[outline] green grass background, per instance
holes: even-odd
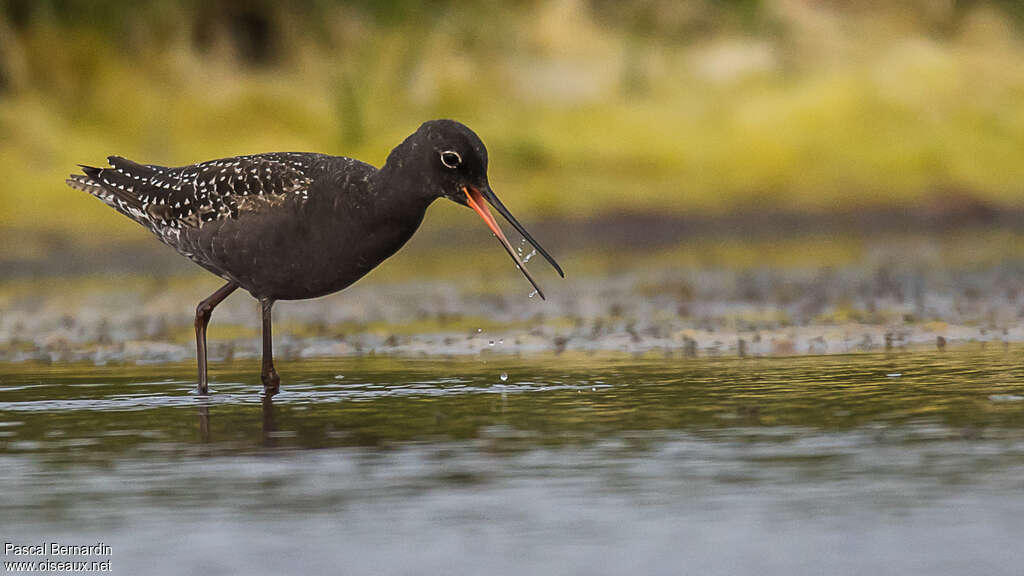
[[[681,2],[627,1],[330,3],[0,1],[0,229],[9,239],[48,233],[70,236],[78,243],[148,240],[144,231],[88,196],[65,187],[62,180],[80,164],[100,164],[109,153],[169,166],[264,150],[312,150],[352,156],[380,165],[389,150],[425,119],[452,116],[474,127],[491,149],[491,183],[524,220],[585,218],[625,211],[699,215],[768,210],[820,213],[941,203],[966,198],[998,208],[1024,208],[1024,48],[1019,7],[1009,2],[886,2],[808,3],[792,1]],[[8,241],[7,257],[31,256],[36,244]],[[466,219],[444,218],[453,227]]]

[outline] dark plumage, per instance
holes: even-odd
[[[73,175],[66,181],[71,187],[88,192],[153,232],[159,239],[209,271],[225,279],[227,283],[197,307],[196,324],[200,393],[206,393],[206,327],[213,308],[240,286],[260,300],[263,310],[263,383],[268,394],[276,393],[280,381],[273,367],[270,311],[274,301],[312,298],[336,292],[352,284],[398,250],[418,228],[429,205],[440,196],[473,208],[485,221],[543,298],[542,293],[486,208],[488,201],[562,274],[561,268],[507,211],[491,190],[487,178],[487,152],[481,140],[467,127],[452,120],[436,120],[424,124],[391,152],[381,170],[354,159],[311,153],[272,153],[221,159],[175,168],[139,164],[117,156],[108,157],[109,168],[82,167],[83,175]]]

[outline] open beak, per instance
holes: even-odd
[[[550,254],[540,246],[518,221],[510,213],[500,201],[489,187],[484,187],[482,190],[472,186],[466,186],[462,189],[466,195],[468,205],[481,217],[513,259],[518,267],[532,285],[543,300],[545,295],[527,269],[521,258],[505,236],[490,212],[487,206],[488,202],[553,266],[560,276],[564,278],[564,272]]]

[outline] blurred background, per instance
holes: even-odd
[[[408,574],[650,574],[755,575],[972,574],[1019,576],[1024,568],[1024,3],[1008,0],[397,0],[0,0],[0,523],[25,543],[111,544],[115,574],[337,573]],[[117,154],[144,163],[179,165],[248,153],[310,151],[352,156],[376,165],[425,119],[457,118],[477,131],[490,150],[490,183],[506,205],[565,268],[563,281],[537,256],[528,263],[549,299],[541,301],[473,211],[438,200],[408,246],[338,295],[274,306],[274,356],[284,384],[272,402],[259,398],[260,318],[255,300],[238,290],[214,311],[209,334],[211,397],[195,397],[195,306],[222,283],[98,200],[64,185],[68,174]]]
[[[576,327],[602,316],[643,316],[636,303],[661,297],[684,329],[724,323],[737,329],[737,314],[754,327],[854,321],[878,324],[932,321],[983,324],[1006,333],[1022,311],[1020,290],[1024,201],[1024,5],[998,0],[849,1],[747,0],[720,1],[592,0],[449,2],[299,2],[1,0],[0,10],[0,268],[8,338],[55,298],[54,318],[85,314],[71,302],[89,286],[101,294],[111,279],[151,301],[174,281],[190,287],[166,312],[187,340],[193,303],[217,286],[214,279],[154,240],[145,230],[62,181],[79,163],[99,165],[112,153],[147,163],[177,165],[247,153],[293,150],[347,155],[380,165],[391,148],[426,119],[451,116],[476,129],[491,150],[491,182],[508,205],[565,264],[571,280],[563,285],[546,272],[541,283],[573,305],[590,289],[590,309],[540,308]],[[393,286],[414,281],[421,304],[399,321],[420,320],[442,308],[442,324],[461,314],[490,315],[495,302],[526,301],[516,319],[536,317],[538,309],[504,255],[471,213],[439,202],[410,246],[353,289],[355,305],[329,324],[394,319],[368,312],[366,283]],[[714,309],[714,298],[749,304],[756,312]],[[635,272],[614,297],[594,288]],[[480,310],[459,307],[475,297]]]

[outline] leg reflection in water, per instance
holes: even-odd
[[[262,437],[264,446],[274,446],[276,442],[275,432],[277,431],[275,420],[273,401],[271,394],[267,394],[263,397],[262,404]]]
[[[209,415],[209,407],[205,405],[199,406],[199,433],[201,442],[205,444],[210,442]]]
[[[275,432],[277,431],[272,396],[266,394],[262,401],[262,445],[267,446],[276,446],[276,441]],[[201,443],[206,444],[211,442],[209,405],[203,405],[198,408],[199,428],[199,435]]]

